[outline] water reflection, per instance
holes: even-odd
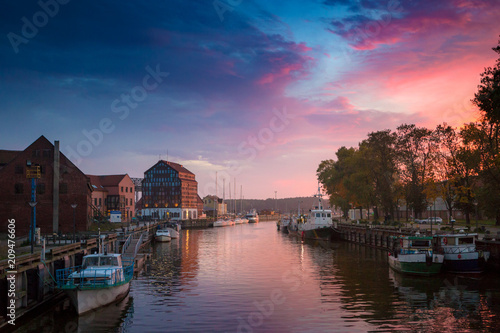
[[[426,278],[410,277],[393,272],[387,265],[387,252],[346,242],[330,243],[300,240],[276,231],[274,223],[260,223],[223,228],[182,231],[180,238],[167,243],[158,243],[151,247],[152,259],[146,270],[132,282],[130,295],[125,302],[108,313],[103,309],[96,312],[93,319],[78,318],[67,307],[61,306],[33,321],[25,332],[38,332],[44,327],[51,327],[46,331],[89,332],[109,331],[124,332],[313,332],[334,331],[338,332],[395,331],[495,331],[500,323],[500,288],[496,274],[488,274],[475,278],[448,275]]]

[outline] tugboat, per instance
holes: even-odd
[[[477,233],[466,233],[461,229],[459,233],[447,234],[441,234],[435,235],[436,250],[440,253],[444,254],[444,262],[443,266],[444,270],[453,273],[482,273],[490,256],[490,252],[478,250],[475,243],[478,235]]]
[[[392,248],[389,254],[389,266],[396,271],[402,273],[414,275],[428,276],[440,273],[443,265],[444,255],[435,253],[432,247],[432,241],[433,237],[416,234],[415,236],[391,237],[392,241]]]
[[[299,215],[293,224],[296,228],[299,235],[304,239],[324,240],[329,241],[334,238],[334,233],[332,217],[332,211],[329,209],[325,209],[322,202],[322,192],[318,183],[318,193],[314,196],[318,198],[318,206],[311,210],[310,211],[308,216],[304,218],[303,216]]]

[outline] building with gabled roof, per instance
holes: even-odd
[[[198,185],[194,174],[179,164],[170,161],[160,160],[153,166],[144,173],[144,178],[142,182],[142,216],[146,218],[161,219],[168,219],[181,220],[198,218],[199,214],[199,204],[197,190]]]
[[[93,189],[92,196],[92,205],[95,213],[97,211],[99,216],[109,216],[111,212],[121,212],[121,221],[130,221],[135,215],[135,188],[133,183],[128,174],[119,174],[117,175],[86,175],[90,178],[90,182]]]
[[[7,232],[7,225],[9,220],[15,220],[17,238],[29,234],[32,210],[29,204],[32,200],[32,183],[27,174],[30,165],[40,167],[40,172],[35,184],[35,204],[36,227],[40,228],[41,234],[64,233],[72,233],[74,226],[77,231],[87,230],[91,222],[91,191],[89,178],[64,155],[59,150],[59,142],[57,141],[53,144],[42,135],[23,151],[0,150],[0,211],[0,232]],[[73,216],[75,216],[75,227],[73,223]],[[75,203],[76,207],[72,208]]]

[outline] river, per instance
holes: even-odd
[[[16,332],[264,332],[365,332],[369,331],[442,332],[496,332],[500,326],[500,281],[497,274],[490,273],[474,277],[465,277],[445,274],[428,278],[407,277],[391,271],[387,265],[387,252],[346,242],[332,243],[304,242],[277,231],[274,221],[199,230],[183,230],[179,239],[153,245],[151,263],[132,283],[129,295],[121,302],[80,317],[76,316],[66,300],[48,309],[19,328]]]

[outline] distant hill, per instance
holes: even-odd
[[[237,213],[243,212],[247,212],[254,207],[259,212],[263,210],[267,210],[274,211],[277,206],[277,211],[282,213],[297,212],[300,201],[300,205],[302,212],[308,212],[312,208],[317,205],[319,199],[312,197],[296,197],[294,198],[283,198],[275,200],[271,198],[265,199],[250,199],[236,200],[236,209]],[[225,200],[228,206],[228,210],[234,211],[234,199],[229,200]],[[330,207],[328,197],[323,197],[323,202],[325,207]]]

